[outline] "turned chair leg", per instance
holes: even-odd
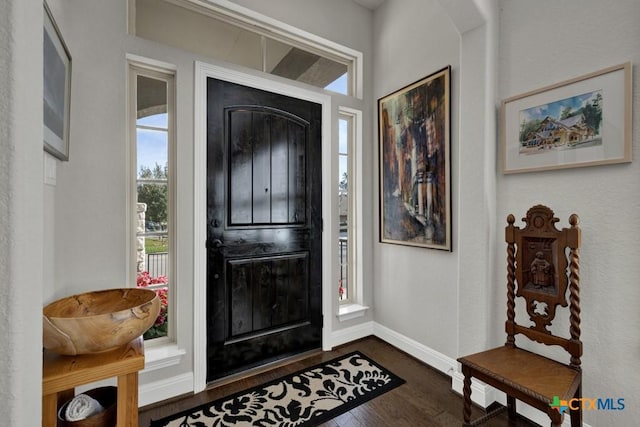
[[[464,425],[466,426],[470,425],[471,415],[471,377],[465,374],[463,384],[463,415]]]
[[[582,408],[581,408],[574,411],[571,411],[570,415],[571,423],[571,427],[581,427],[583,426],[582,417]]]
[[[582,406],[583,405],[579,404],[577,409],[570,409],[570,411],[571,427],[582,427]],[[576,398],[580,398],[582,397],[581,390],[581,386],[579,386],[576,392],[575,397]]]
[[[549,409],[547,413],[551,421],[550,425],[552,426],[550,427],[561,427],[563,423],[564,416],[554,409]]]

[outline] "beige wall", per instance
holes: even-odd
[[[9,0],[0,3],[0,112],[0,322],[0,361],[0,417],[3,425],[24,426],[41,424],[38,415],[41,411],[41,353],[42,322],[41,318],[43,271],[43,201],[42,178],[43,159],[42,104],[42,2],[33,0]]]
[[[633,110],[633,163],[511,175],[497,175],[497,228],[503,228],[507,213],[514,212],[518,220],[530,205],[541,203],[549,205],[564,225],[573,211],[580,216],[583,240],[581,255],[583,367],[584,373],[583,396],[595,398],[602,397],[624,398],[627,406],[624,411],[585,411],[585,422],[592,426],[629,426],[637,424],[640,389],[634,369],[640,347],[640,312],[636,304],[640,299],[638,249],[640,195],[636,183],[640,181],[640,165],[637,160],[640,138],[640,94],[638,90],[640,54],[640,27],[636,24],[640,13],[640,2],[633,0],[610,1],[588,0],[555,1],[547,0],[533,2],[519,1],[500,1],[499,97],[505,98],[628,61],[634,63]],[[492,297],[498,305],[504,305],[505,294],[500,287],[496,287]],[[499,250],[495,260],[498,272],[504,268],[505,257]],[[493,330],[503,329],[502,317],[492,319]]]
[[[459,108],[461,66],[460,61],[460,36],[445,11],[436,0],[409,0],[404,2],[386,1],[374,14],[374,98],[379,98],[437,71],[448,65],[452,66],[451,81],[451,103],[452,119],[451,123],[452,195],[452,240],[453,252],[378,243],[374,244],[374,262],[371,267],[374,272],[374,320],[388,328],[446,355],[453,356],[457,353],[457,289],[459,262],[457,255],[460,249],[458,239],[458,185],[460,172],[458,144]],[[375,228],[370,231],[379,239],[379,220],[376,215]],[[377,185],[371,195],[377,206]]]

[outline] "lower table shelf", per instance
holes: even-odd
[[[117,376],[117,427],[138,427],[138,372],[144,368],[144,343],[141,336],[121,347],[107,352],[87,355],[69,356],[59,355],[45,350],[43,354],[42,419],[42,427],[57,427],[57,413],[59,405],[72,398],[75,394],[75,387]]]

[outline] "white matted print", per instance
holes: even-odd
[[[631,63],[625,63],[507,99],[502,102],[502,162],[503,174],[618,163],[631,161]]]

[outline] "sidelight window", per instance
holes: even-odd
[[[362,158],[362,111],[344,107],[339,107],[338,170],[337,188],[339,225],[338,242],[338,261],[339,267],[338,298],[340,305],[338,312],[338,317],[341,321],[363,316],[368,308],[364,302],[364,271],[362,252],[364,235],[363,230],[363,220],[362,197],[363,193]]]
[[[339,122],[338,155],[339,174],[338,177],[338,199],[339,221],[339,235],[338,250],[340,273],[338,292],[340,301],[348,301],[351,294],[349,286],[351,282],[349,274],[350,255],[349,252],[349,231],[350,217],[349,200],[349,147],[351,144],[351,129],[353,125],[351,117],[346,115],[340,115]]]
[[[139,65],[130,65],[131,104],[131,151],[132,155],[131,168],[131,181],[133,214],[132,238],[135,242],[133,246],[133,255],[136,280],[136,286],[154,290],[160,298],[161,310],[156,322],[144,335],[144,339],[159,339],[170,336],[174,314],[175,276],[173,271],[174,261],[174,202],[173,185],[175,173],[173,165],[174,141],[174,75],[170,71],[147,68]]]
[[[338,297],[341,307],[341,312],[346,311],[350,313],[363,309],[363,293],[362,284],[363,266],[359,252],[362,247],[362,220],[361,216],[362,206],[361,148],[362,111],[339,107],[338,155],[337,201],[339,222],[338,247],[338,262],[339,266]]]

